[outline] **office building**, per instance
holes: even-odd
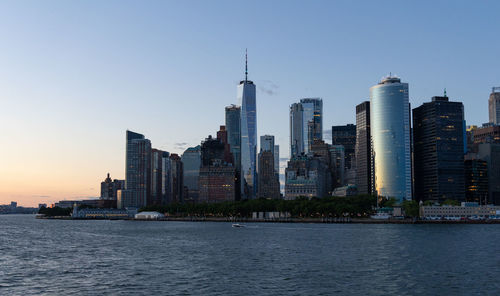
[[[218,133],[219,137],[215,139],[210,136],[203,141],[201,145],[201,166],[199,174],[199,202],[215,202],[232,201],[236,200],[236,169],[232,162],[228,162],[227,155],[231,155],[229,145],[224,142],[224,133]]]
[[[487,165],[488,173],[487,171],[488,179],[488,203],[491,204],[500,205],[500,144],[490,143],[483,143],[478,145],[478,149],[477,158],[486,161]]]
[[[291,157],[299,155],[305,152],[304,148],[303,129],[303,108],[301,103],[295,103],[290,106],[290,153]]]
[[[240,179],[241,185],[241,195],[243,199],[253,199],[256,195],[256,164],[257,142],[257,125],[256,102],[256,87],[254,83],[248,79],[248,75],[247,58],[245,64],[245,80],[240,81],[237,90],[237,96],[241,110],[240,126],[241,134],[241,148],[240,152],[241,166],[241,175]]]
[[[170,168],[171,172],[170,177],[170,192],[167,196],[171,199],[167,202],[172,202],[174,203],[179,202],[183,202],[184,185],[183,184],[183,164],[178,154],[172,153],[169,158],[170,160]]]
[[[370,122],[370,101],[366,101],[356,106],[356,143],[355,150],[356,172],[356,182],[355,182],[359,194],[372,194],[373,167],[372,164],[373,159],[372,156]]]
[[[310,150],[312,143],[316,140],[322,140],[323,112],[323,106],[322,99],[318,98],[305,98],[300,100],[300,102],[292,104],[290,108],[290,146],[292,156],[303,154],[307,154]]]
[[[464,144],[464,108],[462,102],[450,102],[446,94],[442,97],[438,96],[433,97],[431,102],[427,102],[413,110],[414,175],[415,185],[415,199],[419,201],[427,201],[442,202],[448,199],[460,201],[465,201],[464,160],[465,149]]]
[[[279,182],[278,177],[275,172],[274,163],[274,150],[266,150],[263,148],[259,154],[258,177],[258,198],[275,199],[280,199],[280,186]]]
[[[301,197],[306,197],[310,198],[315,197],[324,197],[327,193],[326,184],[327,184],[328,166],[319,158],[305,155],[293,156],[288,163],[285,173],[285,199],[292,200]]]
[[[144,135],[127,130],[126,135],[126,169],[125,190],[132,192],[127,194],[128,199],[121,204],[125,207],[131,207],[140,208],[146,206],[150,195],[151,171],[151,142],[147,139],[145,139]]]
[[[479,204],[487,204],[488,198],[488,169],[486,161],[475,158],[465,159],[465,197],[467,202],[476,202]]]
[[[356,132],[356,125],[352,124],[348,124],[346,125],[336,126],[332,126],[332,145],[340,145],[344,146],[345,156],[345,170],[349,170],[355,165],[350,163],[355,161]]]
[[[230,146],[230,150],[233,156],[233,162],[237,170],[239,170],[241,163],[240,157],[241,145],[241,127],[240,129],[241,107],[234,105],[232,105],[225,108],[225,125],[227,132],[227,139]]]
[[[275,172],[279,179],[280,160],[279,145],[274,145],[274,164]]]
[[[119,180],[117,179],[111,180],[109,172],[106,179],[102,182],[101,183],[101,194],[100,198],[103,199],[116,200],[117,198],[117,191],[121,189],[124,189],[125,180]]]
[[[489,122],[496,125],[500,125],[500,87],[494,87],[492,88],[492,92],[490,95],[488,103],[489,107]]]
[[[201,146],[200,145],[193,147],[187,148],[182,155],[181,158],[183,165],[183,182],[185,187],[187,187],[189,199],[197,201],[199,194],[199,187],[198,183],[199,179],[199,175],[201,164]]]
[[[370,127],[374,160],[375,179],[374,185],[375,193],[380,197],[392,197],[398,199],[399,202],[412,199],[412,179],[410,129],[410,110],[408,88],[408,83],[401,83],[400,78],[390,76],[385,78],[377,85],[370,88]]]
[[[491,124],[485,124],[484,123],[482,127],[476,127],[476,128],[472,130],[473,143],[476,144],[476,148],[477,150],[477,145],[483,143],[495,143],[500,144],[500,125],[494,125],[490,123]]]

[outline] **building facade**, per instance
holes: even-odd
[[[356,125],[352,124],[348,124],[346,125],[336,126],[332,126],[332,145],[340,145],[344,146],[345,156],[345,170],[349,170],[354,166],[355,162],[355,157],[356,135]]]
[[[374,184],[375,193],[380,197],[395,198],[400,202],[412,199],[412,178],[410,128],[410,110],[408,88],[408,83],[401,83],[399,78],[390,76],[385,78],[377,85],[370,88],[370,127],[372,142],[372,149],[374,156],[374,169],[375,173]]]
[[[372,161],[373,163],[371,142],[370,119],[370,101],[366,101],[356,106],[356,143],[355,150],[356,172],[356,183],[357,189],[360,194],[373,194],[372,184],[374,175]]]
[[[464,108],[462,102],[450,102],[447,96],[433,97],[431,102],[425,103],[421,106],[413,109],[414,168],[415,194],[415,200],[442,202],[448,199],[460,201],[465,201],[464,148]]]
[[[258,198],[275,199],[280,199],[280,186],[279,182],[278,177],[275,172],[274,164],[275,162],[274,153],[274,149],[270,150],[265,150],[263,148],[259,154],[258,179]]]
[[[288,163],[285,173],[285,200],[292,200],[301,197],[305,197],[309,198],[316,197],[322,197],[326,196],[327,192],[326,186],[327,182],[328,168],[326,164],[317,157],[313,157],[305,155],[293,156]]]
[[[303,106],[299,103],[295,103],[290,106],[290,155],[291,157],[299,155],[305,152],[304,148],[303,129]]]
[[[181,158],[183,165],[183,182],[188,191],[188,195],[190,199],[196,202],[199,196],[199,184],[198,186],[199,179],[199,175],[201,164],[201,146],[200,145],[193,147],[187,148],[182,155]]]
[[[183,184],[183,164],[178,154],[172,153],[169,158],[170,160],[170,181],[169,179],[170,187],[170,191],[168,197],[170,198],[169,203],[176,202],[183,202],[184,185]]]
[[[126,170],[125,189],[129,191],[133,191],[133,199],[124,207],[133,207],[140,208],[146,206],[149,199],[150,199],[151,169],[151,142],[147,139],[145,139],[144,135],[127,130],[126,135]]]
[[[474,159],[466,159],[464,164],[465,170],[465,197],[467,202],[475,202],[479,204],[487,204],[488,198],[488,171],[487,162],[483,160],[472,158]]]
[[[256,164],[257,142],[257,125],[256,102],[256,85],[247,78],[248,72],[246,66],[245,73],[245,80],[241,81],[237,89],[237,96],[241,110],[240,126],[241,130],[241,152],[240,156],[241,162],[241,175],[240,179],[241,185],[241,195],[243,199],[251,199],[255,198],[257,190],[256,185]]]
[[[500,125],[500,87],[494,87],[492,88],[492,92],[490,95],[488,103],[489,103],[489,122],[496,125]]]
[[[477,157],[482,160],[486,161],[488,170],[488,203],[491,204],[500,205],[500,144],[488,143],[482,143],[484,144],[479,144],[478,149]]]

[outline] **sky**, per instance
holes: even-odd
[[[257,84],[257,134],[274,134],[285,166],[289,152],[289,105],[305,97],[322,97],[324,104],[324,131],[334,126],[355,122],[355,106],[369,98],[369,88],[391,72],[409,84],[410,103],[416,107],[447,90],[450,100],[464,102],[467,125],[488,122],[488,98],[492,86],[500,86],[500,2],[494,1],[158,1],[31,1],[0,1],[0,192],[0,205],[16,201],[22,206],[36,206],[40,203],[53,203],[59,200],[100,196],[100,183],[109,171],[112,178],[123,179],[125,174],[125,133],[127,129],[143,134],[152,141],[153,147],[175,153],[182,153],[186,147],[197,145],[224,124],[224,107],[236,102],[236,86],[244,76],[244,55],[248,47],[249,78]]]

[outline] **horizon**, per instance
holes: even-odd
[[[237,16],[233,2],[149,2],[143,5],[132,2],[72,2],[55,1],[47,3],[11,1],[0,4],[0,30],[5,40],[4,53],[0,57],[1,118],[4,129],[4,139],[0,149],[3,164],[0,168],[0,205],[17,201],[19,206],[36,206],[40,203],[50,204],[60,200],[96,197],[100,196],[100,184],[109,172],[112,179],[125,179],[125,130],[133,130],[151,140],[153,147],[181,155],[186,148],[198,145],[209,135],[213,135],[224,122],[224,107],[237,103],[236,86],[245,75],[245,48],[248,48],[248,76],[257,86],[257,139],[266,134],[274,135],[280,150],[280,169],[289,153],[289,105],[306,97],[322,97],[324,106],[323,131],[331,131],[331,125],[355,124],[355,106],[369,99],[369,89],[391,72],[408,85],[412,110],[446,91],[450,100],[464,103],[466,125],[479,125],[488,122],[488,98],[492,87],[500,86],[498,77],[500,40],[491,37],[490,31],[500,24],[495,12],[500,5],[494,1],[478,3],[456,2],[452,4],[441,2],[404,3],[394,7],[390,1],[361,3],[316,1],[307,4],[279,1],[247,7],[249,15],[259,15],[259,22]],[[192,10],[190,5],[196,3],[199,9]],[[227,26],[239,22],[242,26]]]

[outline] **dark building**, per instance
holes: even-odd
[[[104,199],[115,200],[117,199],[117,191],[124,188],[125,181],[116,179],[112,180],[109,173],[108,173],[106,179],[102,182],[101,183],[101,194],[100,199]]]
[[[465,201],[464,160],[464,111],[462,102],[450,102],[446,96],[442,97],[433,97],[431,102],[425,103],[421,106],[413,109],[414,167],[415,187],[415,194],[416,200],[426,200],[442,202],[448,199]]]
[[[164,172],[164,170],[168,169],[164,164],[164,159],[170,156],[168,152],[156,149],[152,149],[152,153],[151,160],[152,158],[151,169],[152,169],[151,176],[151,181],[150,198],[148,201],[148,205],[161,205],[166,204],[165,191],[164,187],[165,183],[164,179],[167,172]]]
[[[480,144],[479,143],[477,156],[478,158],[487,162],[488,173],[488,203],[491,204],[500,205],[500,144],[490,143],[484,143]]]
[[[483,160],[477,159],[465,159],[465,187],[466,201],[471,202],[476,202],[480,204],[487,204],[488,196],[488,174],[487,162]]]
[[[170,192],[169,196],[170,198],[169,202],[183,202],[183,194],[184,190],[183,179],[183,164],[178,154],[172,153],[169,158],[170,158],[171,171],[170,180]]]
[[[222,126],[218,134],[218,138],[215,139],[210,136],[201,144],[201,166],[199,174],[199,202],[213,202],[234,201],[236,198],[236,170],[232,162],[232,156],[229,145],[227,142],[227,134]]]
[[[372,194],[373,190],[372,188],[373,176],[373,168],[370,127],[370,101],[366,101],[356,106],[356,143],[355,150],[356,172],[356,185],[359,194]]]
[[[279,182],[278,177],[275,172],[274,163],[274,151],[267,150],[263,150],[259,153],[258,172],[258,198],[276,199],[280,199],[280,186]]]
[[[332,145],[327,144],[322,140],[314,140],[311,146],[311,152],[310,154],[325,164],[328,170],[325,173],[325,182],[324,186],[327,195],[331,195],[335,187],[338,187],[342,185],[337,182],[338,175],[343,171],[343,167],[341,168],[336,167],[336,164],[332,156],[331,149]]]
[[[151,169],[151,142],[142,135],[131,131],[126,131],[126,177],[125,181],[126,197],[121,204],[122,207],[134,207],[138,208],[146,206],[149,199],[150,199]]]
[[[187,193],[186,200],[188,196],[190,198],[188,199],[196,202],[198,198],[199,194],[199,188],[198,184],[199,178],[199,173],[201,165],[201,146],[200,145],[193,147],[187,148],[182,155],[183,168],[184,186],[187,187]]]
[[[332,126],[332,145],[343,145],[345,153],[345,170],[351,169],[352,165],[355,165],[352,162],[355,158],[356,133],[356,125],[352,124],[346,124],[348,125],[336,126]]]

